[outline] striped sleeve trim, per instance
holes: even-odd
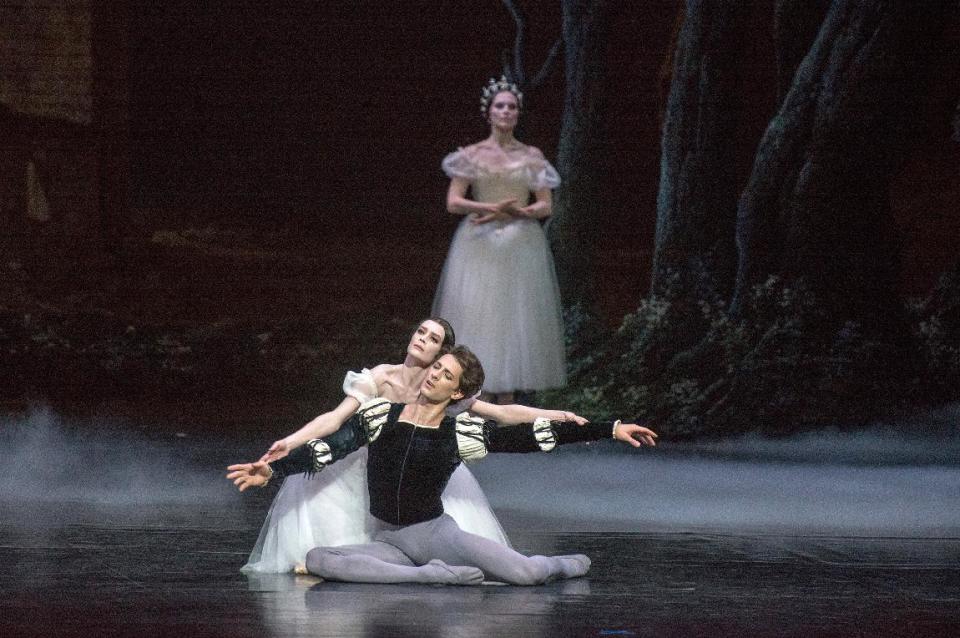
[[[306,445],[312,450],[312,467],[311,471],[314,473],[322,471],[328,465],[333,461],[331,449],[329,445],[321,439],[315,439],[307,442]]]
[[[386,423],[391,405],[389,401],[381,398],[374,398],[362,404],[358,410],[358,412],[369,442],[375,441],[379,436],[383,426]]]
[[[484,433],[484,423],[483,419],[463,413],[456,418],[456,431],[459,454],[460,458],[465,461],[470,461],[482,459],[488,454],[488,450]]]
[[[543,452],[551,452],[556,446],[557,442],[557,438],[553,428],[552,423],[549,419],[542,417],[536,419],[533,424],[534,434],[537,444]]]

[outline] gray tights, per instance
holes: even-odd
[[[380,532],[373,543],[311,549],[306,558],[306,566],[310,572],[329,580],[375,583],[479,584],[484,578],[516,585],[536,585],[562,578],[570,578],[584,575],[590,567],[590,559],[583,555],[557,556],[526,556],[496,542],[461,530],[449,515],[443,514],[438,518],[405,527]]]

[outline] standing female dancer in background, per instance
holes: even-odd
[[[496,394],[498,403],[512,403],[514,390],[538,390],[565,385],[564,336],[557,283],[552,257],[540,221],[551,215],[551,189],[558,187],[561,178],[537,148],[521,143],[514,137],[523,95],[503,78],[489,83],[482,91],[481,110],[491,129],[488,138],[451,153],[442,161],[442,168],[451,179],[447,197],[448,212],[465,216],[454,235],[434,301],[433,314],[447,318],[456,326],[462,343],[468,344],[482,362],[487,374],[483,391]],[[534,202],[528,203],[533,192]]]
[[[317,476],[295,475],[288,477],[275,497],[244,571],[257,572],[288,572],[303,563],[307,552],[314,547],[369,542],[379,529],[378,523],[369,513],[366,483],[366,451],[364,447]],[[444,319],[433,318],[422,321],[408,343],[404,363],[397,365],[383,364],[360,373],[348,372],[344,383],[345,399],[333,410],[319,416],[292,434],[275,442],[260,460],[269,461],[279,459],[308,440],[325,437],[335,431],[368,399],[382,397],[395,402],[415,401],[421,383],[433,361],[456,345],[454,331]],[[453,474],[443,494],[444,508],[463,529],[507,545],[508,541],[479,486],[467,468],[461,465]],[[584,423],[583,419],[571,413],[516,405],[500,406],[469,399],[457,404],[453,411],[459,412],[467,409],[484,418],[506,424],[530,422],[539,417]]]

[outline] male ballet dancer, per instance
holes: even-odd
[[[518,585],[533,585],[585,575],[591,564],[586,555],[552,556],[525,556],[501,544],[464,531],[442,510],[441,493],[458,462],[481,459],[489,452],[528,452],[552,450],[556,445],[611,437],[635,446],[655,444],[656,433],[637,424],[554,422],[541,418],[528,426],[499,427],[464,413],[454,418],[443,413],[448,404],[474,394],[483,384],[483,368],[470,350],[460,345],[436,361],[422,383],[417,401],[411,404],[392,404],[380,398],[363,403],[355,416],[330,437],[312,440],[287,457],[269,464],[261,463],[230,465],[228,477],[243,491],[248,487],[265,485],[270,479],[300,472],[316,472],[364,445],[369,445],[368,482],[371,514],[387,525],[370,544],[312,548],[306,558],[307,571],[329,580],[374,583],[415,583],[476,585],[487,579]]]

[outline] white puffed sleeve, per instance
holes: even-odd
[[[353,397],[362,404],[370,400],[379,396],[379,391],[372,373],[369,369],[365,368],[359,372],[349,371],[346,375],[343,384],[343,390],[345,395]]]
[[[466,150],[461,147],[456,151],[449,154],[442,160],[441,167],[445,174],[450,178],[457,177],[473,180],[477,175],[477,169],[475,164],[469,156]]]
[[[561,179],[555,168],[546,159],[538,158],[527,165],[528,188],[532,191],[536,191],[546,189],[555,189],[560,185]]]
[[[463,413],[456,418],[455,424],[458,452],[461,459],[465,461],[472,461],[484,458],[488,453],[484,431],[484,419]]]

